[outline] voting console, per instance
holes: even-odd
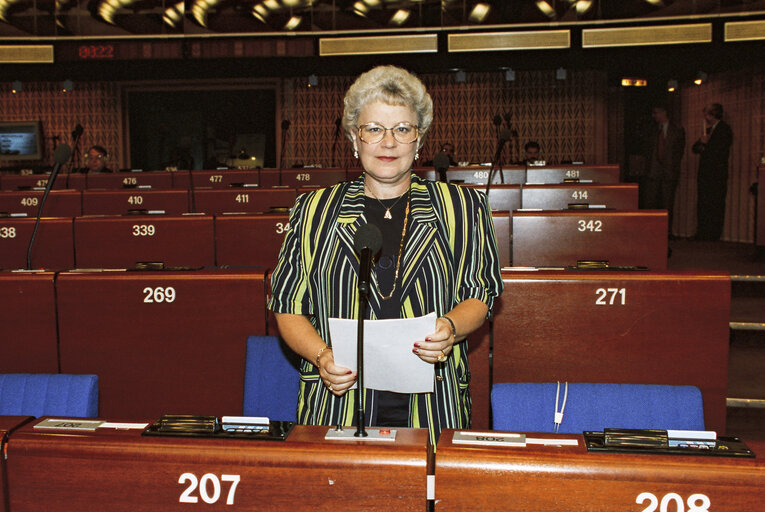
[[[453,444],[454,431],[445,430],[439,441],[435,461],[435,511],[500,510],[536,511],[663,512],[671,511],[698,512],[758,510],[765,499],[765,442],[746,443],[759,457],[751,458],[587,452],[582,435],[543,434],[526,434],[527,439],[561,443],[575,440],[577,445],[529,444],[525,446],[484,446]],[[497,433],[486,433],[485,438],[496,438]]]
[[[42,511],[108,510],[112,512],[169,511],[202,507],[212,510],[293,510],[297,507],[323,511],[352,510],[388,511],[425,510],[429,454],[427,430],[421,429],[397,429],[396,441],[365,443],[352,440],[331,442],[323,439],[329,427],[295,426],[285,441],[278,441],[142,436],[139,430],[120,430],[105,428],[84,432],[35,430],[36,421],[14,432],[8,447],[8,482],[10,508],[13,512]]]
[[[193,200],[194,211],[217,215],[228,213],[246,213],[267,212],[275,208],[287,210],[293,206],[297,196],[295,188],[284,188],[263,189],[259,188],[200,189],[194,189],[193,194]]]
[[[242,407],[246,341],[249,335],[265,334],[265,297],[263,272],[216,271],[70,272],[59,274],[57,281],[60,365],[62,373],[85,373],[99,375],[100,415],[112,417],[147,417],[170,413],[229,415],[241,413]]]

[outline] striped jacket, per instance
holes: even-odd
[[[413,174],[410,199],[410,221],[401,264],[401,318],[411,318],[434,312],[438,315],[444,314],[469,297],[480,300],[490,307],[503,288],[493,223],[485,195],[474,189],[423,180]],[[330,345],[328,322],[329,317],[353,319],[357,317],[359,261],[353,247],[354,236],[358,228],[367,222],[364,216],[364,175],[356,180],[300,195],[290,214],[290,225],[280,252],[279,262],[271,277],[272,294],[268,307],[275,312],[307,315],[322,338]],[[409,409],[410,427],[429,427],[434,444],[442,428],[467,428],[470,423],[471,404],[469,390],[468,346],[466,340],[455,345],[446,362],[435,365],[435,392],[411,395]],[[351,425],[355,422],[354,389],[338,398],[326,389],[311,361],[302,360],[297,420],[302,424]],[[374,271],[369,299],[370,318],[376,318],[381,308]],[[374,425],[376,391],[365,390],[365,419]]]

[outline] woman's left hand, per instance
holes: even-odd
[[[434,364],[438,362],[444,362],[452,350],[453,345],[456,341],[452,333],[451,324],[446,320],[442,318],[438,318],[436,322],[436,331],[426,337],[424,341],[418,341],[414,343],[413,352],[420,357],[423,361]]]

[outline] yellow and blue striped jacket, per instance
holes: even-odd
[[[401,318],[417,317],[433,312],[443,315],[467,298],[475,298],[487,304],[490,309],[503,288],[495,234],[487,199],[483,193],[470,188],[423,180],[412,174],[410,205],[410,220],[401,266]],[[290,226],[281,249],[278,264],[271,277],[272,294],[268,307],[275,312],[307,315],[323,340],[330,344],[328,322],[329,317],[353,319],[357,317],[359,260],[353,248],[354,237],[358,228],[367,223],[364,214],[364,175],[356,180],[300,195],[290,215]],[[442,428],[469,428],[471,404],[469,390],[468,346],[466,340],[455,345],[446,363],[435,365],[435,392],[411,395],[409,409],[410,427],[430,428],[432,443],[436,441]],[[354,389],[338,398],[326,389],[311,361],[302,360],[297,420],[302,424],[351,425],[355,422]],[[374,425],[376,391],[365,390],[365,419]],[[369,293],[370,318],[376,318],[380,310],[380,300],[377,294]],[[377,290],[376,275],[372,272],[372,290]]]

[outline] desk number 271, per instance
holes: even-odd
[[[595,305],[604,305],[608,306],[617,305],[626,305],[626,288],[599,288],[595,291],[596,297]]]

